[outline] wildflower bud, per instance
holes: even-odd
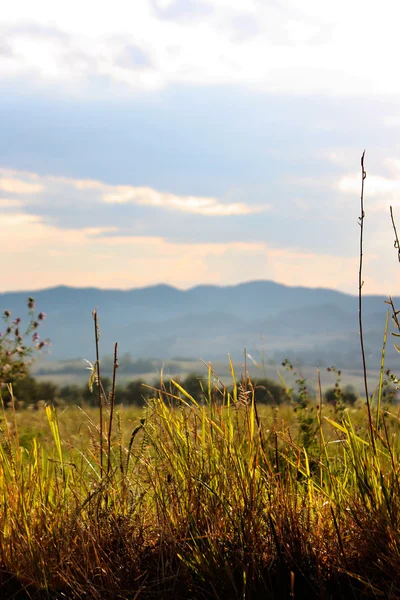
[[[45,342],[43,341],[39,342],[36,346],[38,350],[39,348],[39,350],[43,348],[45,346]]]
[[[39,335],[36,331],[35,333],[33,333],[32,337],[32,341],[37,342],[39,339]]]
[[[30,310],[34,309],[34,299],[32,297],[28,297],[28,309]]]
[[[11,316],[11,312],[9,310],[5,310],[4,312],[4,316],[7,318],[9,318]]]
[[[36,321],[35,320],[32,324],[32,328],[35,329],[39,326],[39,323]]]
[[[40,320],[44,320],[46,318],[46,314],[44,312],[40,312],[38,315],[38,319]]]
[[[20,334],[19,328],[16,328],[15,331],[15,336],[18,338]]]
[[[13,321],[13,323],[16,327],[17,326],[20,324],[21,319],[19,317],[17,318]]]
[[[8,327],[6,331],[6,334],[10,334],[11,332],[11,327]]]

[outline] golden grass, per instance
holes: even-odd
[[[354,598],[400,597],[399,508],[399,445],[396,438],[397,420],[380,412],[380,425],[374,429],[375,454],[372,450],[364,409],[346,410],[343,419],[336,423],[331,413],[314,411],[315,436],[307,448],[300,446],[299,416],[289,407],[258,410],[249,381],[231,393],[217,391],[210,373],[205,405],[200,405],[177,384],[175,398],[164,389],[142,411],[118,410],[110,442],[110,467],[101,469],[98,416],[92,408],[85,413],[71,408],[57,412],[52,406],[36,412],[5,410],[3,414],[0,450],[0,557],[4,598],[11,597],[21,587],[26,597],[45,598]],[[107,454],[106,435],[103,446]]]

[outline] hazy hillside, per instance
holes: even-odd
[[[309,364],[325,364],[334,362],[337,366],[359,367],[358,301],[356,297],[332,290],[285,286],[269,281],[256,281],[233,286],[200,286],[184,291],[165,285],[122,291],[90,288],[78,289],[61,286],[45,290],[0,294],[0,309],[10,309],[15,315],[26,315],[26,297],[33,294],[39,309],[48,314],[41,333],[52,339],[52,358],[93,357],[93,323],[91,315],[94,307],[98,308],[101,331],[101,349],[103,354],[111,354],[114,341],[118,341],[121,353],[127,352],[136,357],[155,357],[163,359],[181,356],[214,360],[226,357],[228,352],[235,358],[242,356],[244,346],[257,358],[263,350],[267,359],[280,360],[286,356],[302,359]],[[368,359],[373,366],[379,365],[386,310],[385,297],[364,296],[364,322]],[[388,360],[394,367],[398,362],[390,339]],[[400,299],[394,300],[400,307]]]

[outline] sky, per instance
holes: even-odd
[[[311,0],[142,0],[101,3],[90,0],[62,2],[15,0],[2,7],[0,18],[0,199],[2,266],[0,291],[35,290],[61,284],[126,289],[164,282],[185,289],[202,283],[226,285],[257,279],[271,279],[285,284],[335,288],[356,295],[358,282],[361,153],[366,149],[364,289],[365,293],[399,294],[400,270],[389,213],[390,204],[400,221],[400,99],[398,9],[394,0],[368,3],[357,0],[329,3]]]

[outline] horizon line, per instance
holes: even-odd
[[[70,290],[92,290],[106,292],[123,292],[128,293],[134,291],[144,290],[165,287],[181,292],[189,292],[198,288],[217,288],[221,289],[228,288],[236,288],[241,286],[262,283],[268,283],[285,288],[294,289],[300,289],[321,290],[335,292],[346,296],[357,297],[356,293],[353,294],[336,288],[330,288],[322,286],[298,285],[291,285],[270,279],[251,279],[232,284],[219,284],[199,283],[193,286],[186,288],[179,287],[162,281],[158,283],[128,288],[89,286],[76,286],[59,283],[48,287],[32,289],[13,289],[0,291],[0,296],[8,294],[32,294],[50,291],[62,288]],[[372,296],[383,297],[385,294],[366,294],[363,296]]]

